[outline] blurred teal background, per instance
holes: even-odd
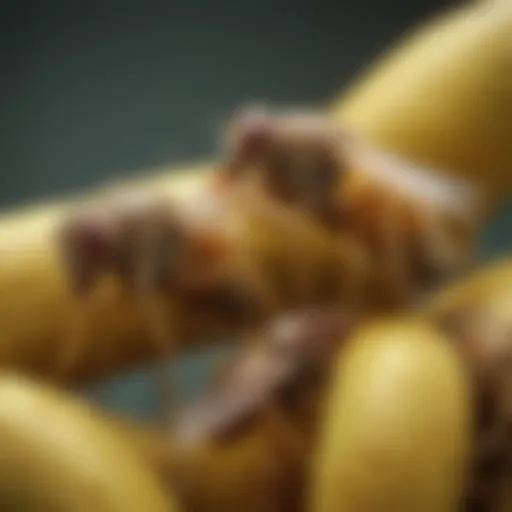
[[[349,79],[413,24],[454,2],[438,0],[328,0],[188,1],[127,1],[29,0],[22,2],[5,0],[0,4],[0,58],[2,73],[0,85],[0,207],[72,192],[139,173],[139,169],[204,157],[215,151],[217,128],[236,106],[245,101],[262,100],[293,103],[320,102],[339,92]],[[125,413],[149,419],[154,417],[156,405],[151,368],[142,368],[87,390],[91,399]],[[199,387],[211,364],[223,354],[217,348],[206,354],[186,356],[178,368],[183,390],[190,393]],[[512,248],[512,208],[502,211],[482,242],[482,258]]]

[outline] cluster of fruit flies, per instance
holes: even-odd
[[[432,284],[443,282],[467,268],[478,221],[478,197],[467,183],[450,179],[402,160],[379,149],[355,134],[337,125],[322,111],[280,111],[250,107],[237,112],[228,124],[224,139],[226,156],[212,176],[208,193],[209,200],[220,204],[235,196],[262,196],[268,204],[295,211],[308,217],[331,237],[349,236],[361,246],[370,259],[370,269],[380,269],[368,276],[397,295],[399,303],[414,304]],[[111,198],[69,216],[60,232],[62,255],[74,296],[81,300],[83,310],[101,278],[110,274],[144,306],[171,298],[185,299],[203,309],[221,305],[233,316],[247,314],[259,303],[242,284],[244,271],[232,272],[236,260],[215,236],[223,221],[206,219],[204,204],[185,208],[174,198],[141,193]],[[212,423],[213,430],[268,394],[269,390],[257,383],[285,382],[289,375],[297,374],[301,352],[297,344],[284,342],[272,345],[271,353],[248,358],[262,364],[235,365],[236,373],[244,375],[235,397],[222,399],[216,413],[212,405],[201,408],[211,412],[204,421],[194,420],[198,425]],[[156,307],[147,308],[154,340],[163,352],[168,353],[176,333],[171,329],[167,308],[155,316]],[[90,321],[86,313],[77,333]]]

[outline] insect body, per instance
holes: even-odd
[[[219,334],[245,328],[265,315],[270,303],[263,279],[251,271],[248,256],[232,234],[228,215],[222,205],[198,197],[198,202],[180,203],[177,199],[151,193],[135,197],[130,194],[117,197],[108,197],[105,202],[89,206],[68,217],[59,232],[61,252],[73,299],[76,303],[76,315],[70,319],[70,328],[61,366],[64,373],[73,371],[87,345],[88,334],[94,327],[95,299],[108,279],[114,286],[113,292],[137,303],[136,310],[141,313],[146,322],[148,336],[159,356],[169,355],[181,338],[198,339],[202,336]],[[168,396],[169,379],[164,375],[164,396]]]
[[[249,181],[251,188],[255,183],[266,192],[286,204],[295,206],[327,220],[334,214],[335,203],[335,193],[343,177],[343,172],[346,167],[343,134],[330,123],[324,115],[309,112],[291,111],[285,114],[277,114],[259,107],[247,107],[237,113],[228,127],[225,143],[228,154],[226,163],[221,169],[221,179],[227,187],[231,184]]]
[[[70,217],[62,228],[62,246],[72,286],[77,293],[88,293],[100,278],[106,274],[112,274],[120,278],[123,285],[140,290],[148,288],[161,290],[168,286],[177,275],[183,260],[185,248],[185,236],[168,199],[143,198],[137,202],[127,200],[131,197],[111,204],[106,208],[102,205],[90,210],[86,210]]]
[[[331,119],[320,112],[300,112],[278,113],[262,110],[246,109],[234,119],[228,134],[230,153],[221,174],[227,188],[248,186],[253,190],[258,189],[283,206],[300,210],[337,233],[351,233],[363,244],[379,274],[376,279],[379,288],[391,293],[398,302],[409,301],[416,294],[455,275],[469,263],[474,235],[480,226],[479,198],[475,190],[465,182],[447,179],[433,170],[427,170],[381,151],[334,125]]]
[[[176,340],[173,330],[174,319],[166,301],[171,291],[180,286],[181,275],[187,256],[187,234],[180,222],[168,198],[158,198],[127,196],[121,199],[83,211],[69,217],[61,228],[60,241],[72,293],[78,301],[77,316],[71,320],[71,331],[62,363],[64,372],[73,367],[85,345],[89,326],[93,319],[90,305],[96,289],[104,277],[115,277],[124,292],[128,292],[138,300],[147,319],[150,336],[160,354],[168,354]],[[163,372],[164,396],[169,396],[167,372]]]

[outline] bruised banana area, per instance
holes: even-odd
[[[510,327],[511,294],[507,284],[512,274],[512,262],[504,259],[435,294],[429,304],[416,313],[394,313],[370,318],[358,311],[313,308],[279,318],[253,334],[233,359],[221,367],[204,394],[178,412],[167,429],[126,423],[120,419],[91,411],[111,434],[130,447],[167,496],[183,510],[317,511],[406,511],[507,510],[509,473],[503,461],[509,446],[507,426],[507,348],[512,342]],[[10,443],[13,460],[22,468],[34,457],[51,457],[52,451],[42,449],[55,425],[57,402],[70,421],[76,413],[72,399],[43,385],[18,378],[5,378],[0,389],[0,432],[5,432],[4,424],[11,425],[11,407],[17,410],[14,416],[21,426]],[[20,471],[5,482],[25,478],[25,489],[52,489],[45,474]],[[76,457],[72,438],[68,446],[70,464],[79,466],[76,474],[83,478],[88,474],[89,457]],[[111,458],[107,469],[117,473],[117,459]],[[12,396],[14,388],[17,401],[1,398]],[[472,322],[461,321],[469,314]]]

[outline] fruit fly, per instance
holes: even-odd
[[[161,355],[168,354],[181,336],[198,336],[211,334],[213,321],[226,330],[244,328],[262,314],[271,303],[270,294],[262,279],[252,271],[243,248],[233,240],[229,220],[235,217],[226,214],[224,206],[199,197],[196,202],[180,203],[177,199],[138,191],[137,195],[130,194],[107,198],[104,203],[89,205],[68,217],[59,230],[61,254],[73,297],[77,299],[77,317],[71,319],[72,331],[63,362],[64,371],[72,369],[86,346],[86,330],[95,321],[92,312],[93,298],[105,278],[113,278],[124,294],[132,297],[138,302],[147,322],[150,337]]]
[[[228,127],[225,143],[229,154],[221,167],[219,180],[227,190],[246,185],[252,192],[257,188],[283,206],[301,210],[337,233],[352,233],[365,247],[382,282],[379,286],[391,292],[400,303],[407,302],[416,294],[456,276],[470,264],[475,234],[480,226],[480,194],[466,182],[445,177],[436,171],[422,168],[372,146],[359,137],[335,125],[329,117],[320,111],[305,111],[273,112],[268,109],[250,107],[240,110]]]
[[[249,186],[253,191],[255,182],[267,193],[282,202],[299,208],[327,221],[331,221],[336,209],[336,191],[343,177],[343,172],[347,165],[343,148],[344,138],[340,130],[324,116],[309,112],[294,110],[284,113],[274,113],[263,106],[250,106],[241,109],[233,117],[227,128],[224,140],[225,151],[227,155],[219,174],[219,182],[229,189],[230,185],[250,182]]]
[[[177,414],[172,429],[172,439],[186,451],[201,446],[233,446],[237,439],[245,439],[252,430],[265,437],[270,446],[271,461],[267,484],[261,494],[269,499],[261,510],[294,510],[299,506],[301,491],[305,486],[304,473],[316,426],[321,392],[328,380],[330,362],[346,338],[355,320],[355,313],[343,312],[325,308],[305,310],[285,315],[269,323],[252,336],[253,340],[243,344],[247,347],[221,368],[202,396]],[[199,499],[201,493],[197,492],[190,481],[181,483],[178,469],[177,482],[185,503]]]

